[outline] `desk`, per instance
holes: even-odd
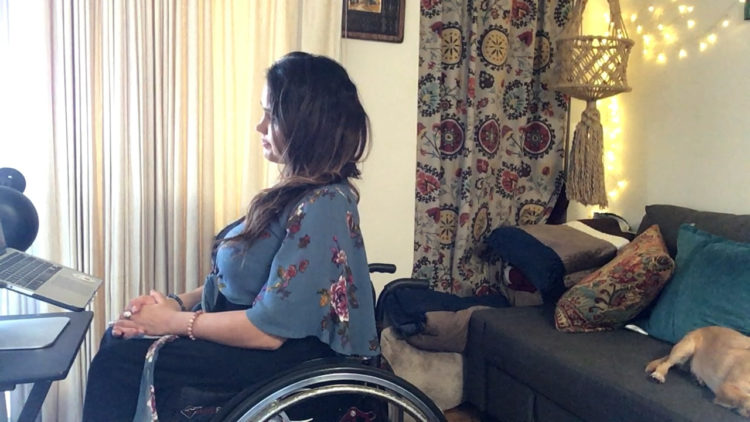
[[[40,349],[35,349],[0,351],[0,392],[13,390],[17,384],[33,383],[32,389],[19,417],[18,422],[34,421],[43,403],[52,382],[66,378],[69,370],[77,354],[93,316],[93,312],[83,311],[0,317],[0,320],[34,318],[43,318],[61,316],[70,317],[70,322],[51,346]],[[0,420],[6,419],[3,413]]]

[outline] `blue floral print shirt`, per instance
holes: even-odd
[[[356,196],[349,184],[341,183],[319,188],[309,193],[268,228],[261,238],[248,247],[239,242],[225,242],[217,249],[214,270],[204,284],[203,309],[213,311],[218,291],[234,304],[250,306],[246,311],[247,318],[264,333],[286,338],[317,337],[337,352],[348,355],[372,356],[380,353],[375,325],[373,296],[364,246],[360,230]],[[235,236],[244,226],[240,224],[227,232],[226,237]]]

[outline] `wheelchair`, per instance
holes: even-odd
[[[262,385],[250,387],[234,397],[212,418],[212,422],[226,421],[273,422],[301,421],[324,422],[379,422],[412,420],[423,422],[446,422],[445,417],[438,407],[421,391],[403,379],[380,367],[380,356],[374,358],[336,357],[311,360],[280,374]],[[397,267],[391,264],[370,264],[369,272],[394,273]],[[401,279],[390,282],[386,289],[401,284],[425,286],[427,284],[410,279]],[[382,300],[377,300],[376,317],[379,333],[382,328],[383,320]]]

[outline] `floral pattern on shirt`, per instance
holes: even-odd
[[[331,260],[342,272],[337,279],[332,280],[328,289],[321,289],[317,291],[320,296],[319,303],[321,307],[329,307],[328,311],[323,317],[321,321],[321,330],[327,330],[330,324],[337,325],[337,332],[342,338],[342,343],[347,344],[349,336],[349,322],[350,308],[355,309],[359,308],[359,303],[356,295],[357,287],[355,284],[351,269],[348,264],[346,252],[340,248],[338,238],[334,235],[333,240],[335,246],[331,248],[332,255]],[[347,220],[349,216],[347,213]]]
[[[347,212],[346,216],[347,226],[349,230],[350,236],[354,241],[354,245],[359,248],[363,247],[364,243],[359,225],[351,212]]]
[[[377,333],[374,320],[374,303],[362,233],[359,226],[356,191],[345,182],[318,188],[308,193],[277,220],[273,244],[257,242],[246,252],[248,259],[256,259],[262,248],[273,250],[266,278],[250,299],[251,307],[245,311],[251,322],[261,331],[283,338],[302,338],[314,335],[340,354],[370,356],[378,353]],[[223,263],[229,267],[220,269],[226,274],[235,274],[231,279],[225,277],[224,281],[236,292],[241,291],[238,287],[249,280],[241,277],[241,271],[231,270],[236,261],[225,259]],[[253,284],[260,281],[252,278]]]
[[[291,293],[287,289],[292,279],[300,273],[304,273],[308,267],[309,263],[308,259],[302,259],[297,265],[293,264],[285,268],[281,266],[277,267],[276,276],[277,274],[277,281],[272,284],[267,284],[256,297],[253,303],[262,300],[264,293],[274,291],[279,294],[284,298],[287,298]]]

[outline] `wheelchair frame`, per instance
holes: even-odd
[[[310,361],[292,369],[264,385],[259,389],[239,399],[235,398],[232,408],[223,410],[218,416],[221,420],[251,422],[264,421],[303,401],[334,394],[353,393],[382,399],[390,405],[389,420],[402,421],[405,413],[418,421],[427,422],[445,422],[445,417],[433,402],[422,392],[404,380],[387,371],[357,363],[348,358],[329,358]]]
[[[418,422],[445,422],[446,418],[438,407],[422,392],[410,383],[390,372],[376,367],[379,362],[380,356],[371,359],[376,366],[369,366],[358,358],[342,357],[317,359],[301,364],[265,383],[258,389],[249,389],[232,399],[211,421],[229,421],[258,422],[265,421],[297,404],[313,399],[338,394],[358,394],[381,399],[388,404],[388,417],[390,421],[402,422],[406,413]],[[389,283],[381,294],[380,299],[389,294],[394,287],[406,285],[428,288],[424,280],[398,279]],[[393,273],[397,270],[395,265],[374,263],[369,265],[370,272]],[[377,300],[376,319],[379,333],[383,327],[383,312],[380,306],[383,300]]]

